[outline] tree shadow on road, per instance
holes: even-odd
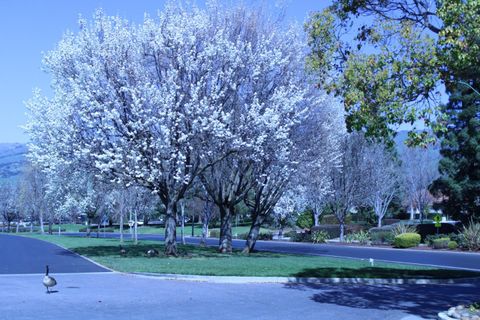
[[[295,274],[294,277],[304,277],[327,278],[337,277],[338,278],[374,278],[417,279],[439,279],[462,278],[469,278],[480,277],[480,273],[471,271],[463,270],[436,269],[425,267],[418,267],[406,268],[399,265],[398,266],[388,267],[377,266],[373,267],[349,267],[347,264],[345,267],[331,268],[307,268]]]
[[[480,281],[475,280],[469,283],[467,282],[460,284],[424,285],[405,284],[395,285],[376,285],[354,284],[311,284],[291,283],[286,285],[289,289],[299,290],[312,291],[311,300],[320,303],[338,305],[352,308],[382,310],[396,310],[428,319],[437,319],[438,312],[447,310],[449,307],[461,304],[469,304],[480,300]]]

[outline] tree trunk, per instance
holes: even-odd
[[[181,209],[181,242],[184,246],[186,244],[185,237],[185,216],[184,211],[185,205],[183,200],[180,205]]]
[[[16,229],[16,233],[19,233],[19,222],[17,222]]]
[[[202,233],[200,241],[200,245],[202,246],[206,246],[206,240],[208,236],[208,230],[209,228],[208,221],[207,219],[203,219],[202,228]]]
[[[247,254],[252,252],[257,241],[261,226],[264,220],[264,217],[260,217],[257,215],[251,215],[255,217],[252,222],[251,227],[249,231],[245,245],[245,247],[242,252]]]
[[[344,242],[344,232],[345,230],[344,221],[340,221],[340,242]]]
[[[219,249],[220,253],[232,253],[232,224],[231,220],[234,213],[234,205],[228,205],[228,206],[220,208],[221,222],[220,230]]]
[[[210,223],[211,211],[210,202],[208,199],[208,193],[207,195],[207,199],[205,202],[203,211],[202,222],[202,233],[200,241],[200,245],[202,246],[206,246],[206,238],[208,237],[209,221]]]
[[[167,208],[165,226],[165,254],[168,256],[177,256],[176,235],[176,224],[177,204],[176,202],[168,203]]]
[[[320,214],[319,216],[317,205],[314,205],[313,211],[314,219],[314,226],[318,226],[319,224],[319,218]]]
[[[102,219],[99,219],[97,225],[96,238],[99,238],[100,232],[100,226],[101,222],[100,220]]]
[[[53,231],[52,230],[52,226],[53,224],[51,218],[48,223],[48,234],[51,235],[52,235]]]
[[[382,220],[384,216],[384,214],[382,214],[382,210],[380,206],[375,206],[374,209],[375,215],[376,215],[378,220],[377,221],[377,227],[382,227]]]
[[[132,214],[130,211],[129,218],[129,222],[128,220],[129,227],[129,231],[131,240],[134,240],[134,235],[133,228],[132,230],[133,225],[131,225],[132,218]]]
[[[195,235],[195,222],[194,218],[195,220],[195,215],[192,215],[192,221],[191,228],[192,226],[191,231],[191,236],[194,237]]]
[[[136,209],[134,212],[134,243],[135,245],[138,244],[138,215]]]
[[[43,213],[40,209],[39,216],[40,224],[40,228],[41,234],[45,234],[44,225],[43,217]]]
[[[87,225],[86,229],[87,233],[86,236],[89,237],[91,232],[91,224],[90,219],[87,214]]]
[[[123,243],[123,225],[124,223],[123,210],[120,214],[119,225],[120,239],[120,243]]]

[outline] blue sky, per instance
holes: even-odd
[[[28,137],[20,127],[26,122],[24,102],[30,98],[35,87],[47,92],[50,85],[50,76],[41,70],[43,53],[51,50],[60,39],[66,30],[76,31],[79,14],[89,19],[97,8],[103,8],[106,13],[112,15],[119,15],[131,21],[141,22],[145,12],[154,15],[163,8],[165,1],[153,0],[133,0],[127,1],[107,0],[0,0],[0,37],[1,41],[0,56],[0,142],[28,142]],[[288,21],[296,21],[302,24],[310,12],[320,10],[329,4],[330,0],[289,0],[281,2],[287,5],[286,15]],[[266,4],[274,6],[279,0],[268,0]],[[245,3],[260,3],[260,1],[251,0]],[[200,0],[196,2],[200,5],[205,1]]]

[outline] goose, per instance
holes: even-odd
[[[49,288],[55,286],[57,283],[54,277],[49,276],[49,267],[50,266],[46,265],[46,273],[43,279],[43,285],[47,288],[47,292],[48,294],[50,293]]]
[[[149,249],[146,253],[147,256],[150,257],[158,256],[159,254],[159,252],[155,249]]]

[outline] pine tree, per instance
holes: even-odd
[[[450,94],[449,101],[443,108],[447,118],[447,132],[439,134],[441,141],[441,152],[442,158],[439,165],[441,177],[435,181],[432,187],[435,194],[442,197],[441,207],[445,213],[456,219],[466,222],[471,219],[480,221],[480,95],[470,85],[458,81]]]

